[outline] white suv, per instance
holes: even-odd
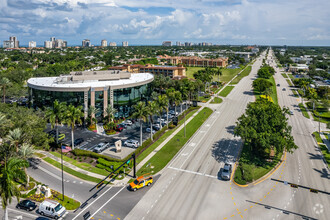
[[[124,142],[124,146],[128,147],[132,147],[137,148],[139,146],[139,142],[135,140],[127,140]]]

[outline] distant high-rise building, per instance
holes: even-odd
[[[91,43],[89,39],[84,39],[82,42],[82,47],[90,47],[91,45]]]
[[[172,42],[170,41],[163,41],[162,46],[172,46]]]
[[[59,48],[66,47],[65,43],[66,44],[65,42],[67,42],[61,39],[57,39],[55,42],[55,48]]]
[[[185,42],[185,44],[183,45],[187,46],[191,46],[191,43],[189,42]]]
[[[181,42],[177,41],[176,44],[176,46],[181,46]]]
[[[118,45],[114,42],[110,42],[109,45],[110,46],[116,47]]]
[[[53,48],[53,42],[51,41],[44,41],[44,47],[49,49]]]
[[[128,46],[128,42],[127,41],[123,41],[122,44],[123,47],[127,47]]]
[[[102,41],[101,39],[101,46],[103,47],[107,47],[107,40],[103,39]]]
[[[36,46],[36,42],[34,41],[30,41],[29,44],[29,48],[35,48]]]
[[[55,37],[51,37],[50,40],[52,43],[52,47],[50,48],[55,48],[56,46],[56,41]]]
[[[4,41],[3,43],[3,47],[6,48],[18,48],[19,46],[19,42],[15,36],[10,36],[8,41]]]

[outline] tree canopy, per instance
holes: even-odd
[[[260,93],[264,93],[267,89],[273,86],[273,84],[267,80],[263,78],[259,78],[255,80],[254,80],[252,85],[254,89],[260,92]]]

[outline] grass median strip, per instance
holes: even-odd
[[[220,96],[227,97],[227,96],[231,91],[234,87],[235,86],[226,86],[219,94]]]
[[[153,171],[153,174],[155,174],[165,167],[168,163],[177,153],[193,135],[198,129],[213,112],[210,108],[205,108],[197,114],[186,126],[186,137],[184,137],[184,129],[180,130],[169,142],[150,159],[137,173],[138,176]]]
[[[249,75],[251,71],[252,67],[251,66],[247,66],[236,78],[232,80],[230,84],[235,84],[239,83],[240,80],[245,77]]]
[[[97,183],[101,181],[102,180],[79,172],[65,166],[63,166],[63,170],[68,173],[72,175],[81,179]],[[42,159],[49,163],[60,169],[61,169],[61,163],[58,162],[48,157]]]
[[[304,117],[308,118],[309,120],[310,117],[305,107],[302,103],[299,103],[299,107]]]
[[[318,144],[318,146],[319,146],[325,160],[329,168],[330,160],[330,152],[328,150],[327,146],[324,144],[323,143],[322,139],[319,133],[318,132],[314,132],[313,135],[315,138]],[[325,134],[326,136],[329,134]]]
[[[214,97],[214,99],[209,103],[214,104],[218,104],[222,103],[223,100],[222,99],[218,97]]]
[[[285,73],[280,74],[285,78],[288,78],[287,74]]]

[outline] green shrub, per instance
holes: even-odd
[[[240,165],[238,166],[237,167],[235,173],[234,179],[236,183],[243,185],[247,184],[246,183],[246,182],[242,177],[242,170]]]
[[[171,124],[170,126],[169,124],[169,129],[172,129],[176,127],[175,125]]]

